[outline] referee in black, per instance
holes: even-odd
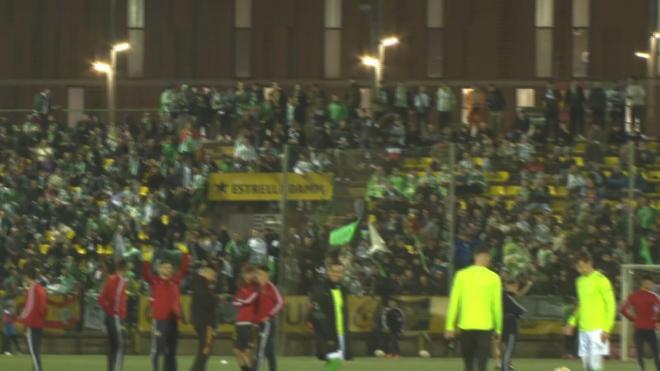
[[[191,371],[204,371],[209,356],[212,349],[215,329],[217,325],[216,313],[217,301],[213,288],[216,281],[216,271],[209,267],[203,267],[193,277],[191,284],[192,294],[191,310],[192,316],[192,321],[198,340],[198,349]]]

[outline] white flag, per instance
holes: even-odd
[[[369,223],[369,234],[370,238],[371,246],[367,254],[371,255],[379,251],[387,251],[384,241],[375,227],[372,223]]]

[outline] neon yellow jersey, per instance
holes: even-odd
[[[336,325],[337,329],[337,333],[340,337],[344,335],[343,306],[344,306],[342,294],[340,289],[331,289],[332,296],[334,305]]]
[[[454,331],[458,320],[458,328],[465,330],[493,330],[500,335],[502,328],[502,286],[500,277],[488,268],[481,266],[474,265],[457,272],[454,281],[450,297],[446,323],[446,331]]]
[[[606,332],[611,332],[615,322],[616,310],[616,302],[612,286],[608,278],[600,272],[595,270],[588,275],[579,277],[576,281],[576,285],[578,300],[578,305],[573,315],[568,321],[569,325],[574,326],[578,324],[580,331],[602,330]]]

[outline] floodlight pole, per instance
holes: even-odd
[[[116,117],[116,78],[117,52],[114,47],[110,49],[110,57],[111,61],[110,66],[110,70],[107,74],[107,88],[108,114],[109,123],[115,123]]]

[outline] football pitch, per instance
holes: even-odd
[[[458,371],[462,370],[462,364],[460,360],[455,358],[433,358],[429,359],[411,358],[404,358],[396,360],[369,358],[359,358],[343,365],[340,371],[398,371],[402,370],[419,371],[432,371],[445,370]],[[42,361],[44,371],[106,371],[106,359],[101,356],[75,355],[44,355]],[[567,366],[571,371],[582,370],[580,363],[576,361],[566,361],[558,359],[520,359],[513,362],[516,371],[551,371],[560,366]],[[323,370],[323,363],[311,357],[283,357],[278,359],[278,371],[300,371]],[[30,371],[31,367],[29,356],[25,355],[5,356],[0,355],[0,371]],[[233,359],[228,357],[214,356],[210,360],[206,370],[210,371],[239,370]],[[145,356],[128,356],[125,360],[124,371],[141,371],[150,370],[149,358]],[[607,361],[605,367],[606,371],[628,371],[637,369],[635,362]],[[178,370],[185,371],[189,370],[192,362],[192,356],[179,356],[178,361]],[[653,368],[652,362],[648,359],[647,368]],[[491,361],[488,370],[495,370],[494,365]],[[220,362],[225,359],[226,364]],[[265,366],[263,371],[268,370]]]

